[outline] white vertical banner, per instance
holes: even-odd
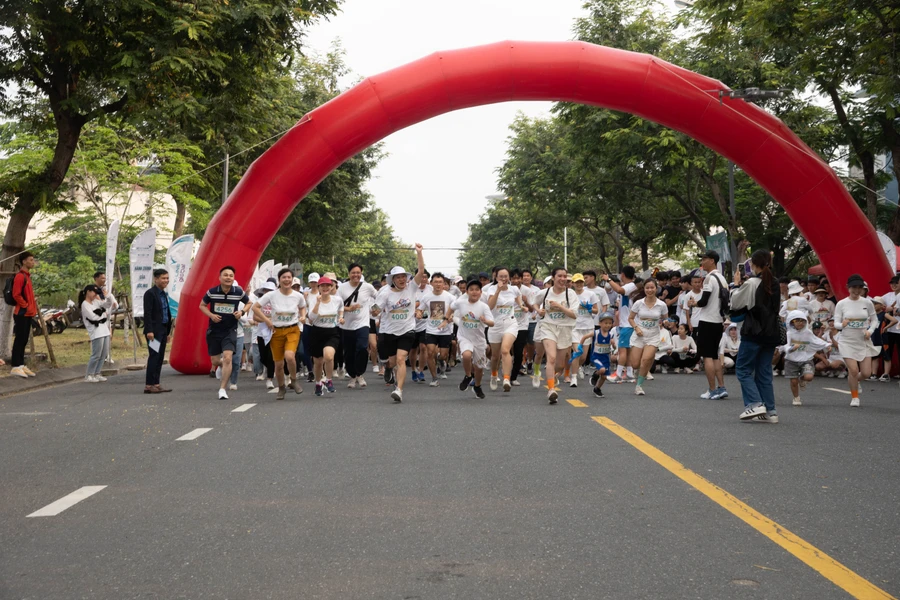
[[[194,242],[194,236],[190,234],[181,236],[171,243],[166,255],[166,267],[169,273],[169,284],[167,288],[171,313],[173,317],[177,316],[181,292],[191,268]]]
[[[108,295],[112,295],[113,291],[114,271],[119,231],[121,222],[118,218],[111,223],[108,231],[106,243],[106,260],[105,271],[107,279],[106,289]]]
[[[143,317],[143,294],[154,284],[152,275],[156,242],[156,228],[149,228],[137,235],[131,245],[129,254],[132,300],[133,317]]]
[[[260,268],[260,275],[263,281],[267,280],[268,278],[273,277],[274,267],[275,262],[272,259],[263,263]]]

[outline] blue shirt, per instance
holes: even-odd
[[[156,287],[161,302],[162,308],[162,323],[165,324],[169,322],[170,316],[168,297],[167,293],[162,289]]]

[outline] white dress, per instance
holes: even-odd
[[[874,332],[878,325],[878,321],[873,304],[870,299],[861,297],[855,301],[848,297],[837,303],[834,314],[836,328],[841,330],[839,345],[841,356],[846,359],[861,361],[868,357],[876,357],[881,351],[873,346],[871,339],[865,339],[865,331],[869,331],[870,335]],[[849,324],[844,328],[843,320],[850,320]]]

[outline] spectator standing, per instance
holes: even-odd
[[[702,297],[694,304],[701,308],[697,340],[698,352],[703,362],[709,390],[700,396],[701,398],[718,399],[726,398],[728,394],[724,382],[723,364],[719,359],[719,346],[724,330],[724,317],[721,296],[723,290],[727,293],[728,285],[725,279],[717,269],[719,258],[718,252],[707,250],[700,258],[701,268],[707,273],[702,288]],[[740,284],[740,270],[736,270],[736,283]]]
[[[112,296],[101,298],[102,290],[96,284],[88,284],[79,295],[81,316],[91,342],[91,355],[87,368],[85,381],[92,383],[107,381],[101,374],[102,364],[109,354],[111,333],[109,326],[109,314],[117,305]]]
[[[160,378],[168,336],[171,331],[172,321],[168,295],[165,290],[169,282],[169,277],[167,269],[154,269],[153,274],[154,285],[145,291],[143,299],[144,317],[143,332],[147,341],[149,354],[146,373],[144,394],[171,392],[171,389],[163,388],[160,384]]]
[[[14,338],[11,361],[11,374],[22,378],[33,377],[37,375],[25,366],[24,355],[31,331],[31,321],[37,314],[37,307],[35,299],[31,275],[31,270],[36,266],[36,259],[32,253],[25,251],[20,256],[20,270],[14,277],[12,294],[15,304],[13,315],[14,321]]]

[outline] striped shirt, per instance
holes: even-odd
[[[238,286],[232,286],[227,293],[223,291],[221,285],[208,289],[203,299],[203,303],[206,304],[211,312],[220,316],[222,320],[217,323],[210,319],[209,322],[209,329],[217,331],[228,331],[235,330],[237,326],[237,320],[233,313],[239,310],[239,303],[249,304],[250,300],[244,291]]]

